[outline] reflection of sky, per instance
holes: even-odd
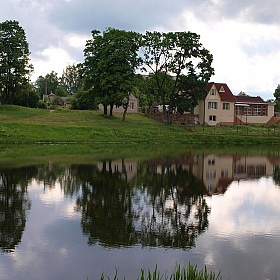
[[[87,246],[88,237],[82,235],[81,222],[81,214],[75,211],[76,198],[65,197],[58,183],[51,189],[45,188],[33,181],[28,188],[28,195],[31,201],[31,210],[27,211],[27,224],[21,242],[12,254],[0,254],[0,279],[10,280],[15,279],[19,280],[26,279],[34,280],[65,279],[69,280],[76,279],[98,279],[103,271],[113,276],[115,268],[119,268],[119,276],[135,279],[139,274],[141,268],[154,269],[156,263],[161,271],[171,271],[177,263],[183,264],[194,263],[201,267],[205,264],[215,271],[221,268],[223,279],[239,280],[262,279],[279,279],[280,275],[279,261],[278,257],[280,249],[280,225],[279,221],[280,213],[280,188],[276,187],[271,178],[261,178],[261,180],[233,182],[224,195],[208,197],[207,202],[211,209],[209,217],[209,229],[196,240],[196,247],[188,251],[180,250],[142,248],[138,246],[130,248],[105,248],[98,245]]]
[[[211,207],[211,213],[209,219],[209,229],[206,234],[197,240],[197,251],[204,255],[204,262],[212,267],[222,269],[222,275],[231,279],[273,279],[280,276],[279,260],[278,258],[280,247],[280,225],[279,221],[280,213],[280,189],[275,186],[271,178],[261,178],[260,180],[233,182],[226,192],[223,196],[214,196],[206,200]]]

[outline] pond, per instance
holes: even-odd
[[[280,249],[280,157],[278,151],[246,152],[230,152],[189,150],[178,155],[168,155],[137,159],[125,157],[117,159],[108,158],[96,161],[74,162],[45,160],[36,163],[27,161],[14,164],[0,164],[0,279],[38,279],[42,280],[57,279],[99,279],[103,272],[112,279],[117,269],[120,279],[137,279],[142,268],[153,270],[157,266],[162,273],[171,272],[177,264],[187,265],[189,262],[203,268],[205,264],[208,269],[217,272],[221,271],[223,279],[280,279],[279,255]]]

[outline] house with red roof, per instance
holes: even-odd
[[[244,124],[264,124],[273,122],[274,118],[274,103],[264,101],[261,97],[241,96],[234,96],[226,83],[216,83],[212,82],[207,84],[207,92],[194,110],[194,113],[200,124],[217,125],[225,124],[223,125]]]

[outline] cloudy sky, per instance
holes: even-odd
[[[188,31],[195,32],[201,36],[201,42],[214,56],[213,66],[215,70],[215,74],[210,81],[227,83],[234,94],[244,91],[248,94],[262,96],[265,100],[273,97],[273,93],[280,81],[279,65],[280,61],[280,0],[172,0],[144,0],[140,1],[126,0],[50,0],[46,1],[38,0],[1,0],[0,7],[0,22],[7,20],[17,20],[25,30],[31,53],[31,61],[35,68],[33,81],[40,75],[45,75],[53,70],[60,75],[67,64],[83,62],[83,51],[86,40],[90,38],[91,30],[96,29],[103,31],[107,27],[136,31],[143,33],[147,31]]]

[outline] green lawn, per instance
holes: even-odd
[[[189,130],[180,125],[170,125],[158,122],[147,117],[142,114],[128,114],[125,122],[122,121],[122,114],[115,113],[114,117],[104,117],[101,111],[78,111],[66,109],[57,109],[52,111],[43,109],[33,109],[9,105],[0,105],[0,143],[109,143],[176,143],[197,144],[201,143],[214,144],[241,144],[239,143],[250,144],[271,143],[280,144],[280,132],[279,127],[261,126],[238,126],[214,128],[210,127],[197,126],[195,134],[189,131]]]

